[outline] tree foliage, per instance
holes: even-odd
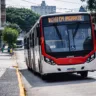
[[[13,45],[16,41],[18,36],[18,31],[15,29],[13,29],[9,27],[5,27],[5,28],[2,33],[3,42],[4,40],[9,46]]]
[[[32,27],[39,17],[39,15],[33,12],[31,12],[33,11],[28,9],[22,8],[18,8],[8,7],[6,10],[6,16],[7,22],[14,23],[18,24],[22,30],[28,32],[30,29]]]
[[[86,1],[87,3],[87,7],[92,13],[92,11],[96,11],[96,0],[81,0],[82,2]]]
[[[9,27],[16,30],[20,33],[22,31],[20,27],[18,27],[20,26],[14,23],[8,23],[7,22],[6,27]]]

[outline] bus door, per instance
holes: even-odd
[[[29,60],[29,67],[32,68],[31,63],[31,35],[29,35],[29,48],[28,52],[29,56],[28,54]]]
[[[34,58],[33,60],[34,56],[33,54],[34,48],[34,33],[32,33],[31,36],[32,37],[31,40],[31,65],[32,69],[34,69],[33,66],[34,60],[33,62]]]
[[[24,42],[24,52],[26,63],[27,61],[27,39],[25,37]]]
[[[37,42],[38,48],[37,46],[38,54],[38,62],[39,72],[42,73],[42,60],[41,62],[42,58],[41,60],[42,56],[41,53],[41,49],[40,36],[40,27],[38,26],[36,27],[37,33]]]
[[[35,30],[33,29],[32,39],[33,45],[33,60],[32,58],[33,64],[33,70],[36,71],[35,60],[35,34],[34,36]]]
[[[29,67],[29,38],[27,38],[27,49],[26,54],[27,58],[26,59],[28,69]]]
[[[35,28],[34,41],[34,50],[35,62],[36,71],[39,72],[39,61],[40,57],[39,50],[39,42],[37,33],[37,29]]]

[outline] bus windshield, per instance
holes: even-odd
[[[22,40],[17,40],[16,45],[22,45]]]
[[[45,42],[46,52],[67,52],[87,50],[92,50],[93,46],[92,43],[92,39],[91,28],[90,23],[75,22],[75,23],[66,24],[60,25],[54,25],[54,24],[50,26],[44,27],[44,34]]]

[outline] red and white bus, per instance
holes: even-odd
[[[43,16],[40,17],[40,18],[32,28],[25,36],[24,40],[25,52],[25,56],[26,62],[28,69],[32,69],[34,71],[39,73],[43,76],[44,76],[51,73],[59,73],[72,72],[81,73],[79,74],[83,77],[87,77],[88,73],[88,71],[95,71],[96,69],[96,53],[95,55],[96,49],[96,39],[94,29],[92,22],[91,17],[89,13],[71,13],[65,14],[54,14]]]

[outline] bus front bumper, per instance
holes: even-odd
[[[80,64],[66,65],[56,65],[58,64],[54,65],[51,65],[47,63],[44,61],[42,63],[42,74],[56,73],[61,73],[70,72],[74,72],[87,71],[95,71],[96,69],[96,59],[95,59],[89,63],[85,62],[84,64]]]

